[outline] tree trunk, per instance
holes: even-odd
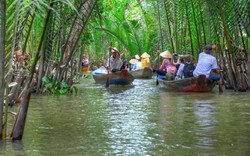
[[[36,65],[39,58],[39,53],[41,50],[45,34],[47,26],[48,17],[50,16],[51,10],[49,10],[47,16],[46,20],[45,18],[45,23],[42,35],[40,41],[37,53],[36,53],[33,61],[31,67],[30,73],[28,79],[26,83],[23,91],[20,96],[21,96],[21,102],[16,120],[11,134],[12,140],[21,140],[22,138],[25,125],[26,117],[28,112],[29,102],[31,94],[31,92],[34,88],[34,82],[32,82],[35,71]],[[51,8],[53,4],[54,3],[51,3]]]
[[[161,48],[159,49],[158,47],[158,50],[162,51],[163,49],[163,36],[161,22],[160,6],[159,2],[160,4],[159,0],[157,0],[157,9],[158,17],[157,15],[158,19],[159,30],[160,36],[160,41],[161,45],[160,43],[161,47],[160,45]]]
[[[3,115],[4,97],[4,92],[5,88],[4,83],[4,74],[5,76],[4,67],[4,61],[5,43],[6,21],[6,0],[0,0],[0,140],[4,139],[6,138],[2,138],[3,134]]]
[[[202,50],[200,40],[200,35],[201,37],[200,33],[201,34],[198,28],[196,15],[195,14],[195,8],[193,0],[191,0],[192,11],[193,15],[195,28],[196,32],[197,43],[198,47],[198,51],[201,51]]]
[[[28,111],[29,104],[32,88],[33,90],[33,86],[28,89],[26,89],[21,100],[21,103],[18,111],[17,118],[13,127],[12,134],[11,132],[11,137],[13,141],[16,140],[21,140],[22,138],[25,125],[27,115]]]
[[[74,21],[73,25],[72,25],[70,33],[66,43],[65,48],[63,51],[64,55],[63,56],[63,60],[67,60],[64,63],[65,66],[62,68],[58,68],[60,67],[62,62],[60,60],[60,62],[56,71],[56,76],[58,72],[60,73],[59,77],[59,81],[62,81],[64,73],[67,68],[75,50],[76,45],[79,40],[80,36],[88,21],[95,5],[96,5],[96,1],[94,0],[87,0],[83,2],[79,10],[79,14]],[[56,80],[54,77],[52,84],[53,85],[54,85]]]
[[[169,14],[167,13],[170,11],[167,10],[165,0],[164,2],[164,6],[166,14],[168,28],[169,36],[171,44],[171,49],[172,53],[176,52],[174,46],[172,35],[172,32],[170,23],[171,23]]]
[[[188,28],[190,39],[191,53],[194,57],[194,51],[193,44],[192,33],[191,28],[189,15],[188,8],[188,3],[189,2],[185,1],[186,3],[185,8],[186,12],[186,16],[187,20]]]
[[[17,82],[17,85],[13,86],[9,94],[11,96],[7,97],[9,98],[9,105],[11,105],[11,106],[15,104],[18,100],[19,95],[20,91],[20,87],[21,87],[25,78],[25,76],[22,76],[20,75],[16,77],[16,81],[14,82]]]

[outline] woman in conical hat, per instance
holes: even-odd
[[[150,59],[150,55],[148,53],[144,52],[141,56],[142,60],[141,61],[141,65],[142,69],[147,68],[145,67],[151,68],[150,61],[149,57]]]
[[[165,76],[166,74],[170,74],[171,76],[171,80],[174,80],[174,76],[176,72],[176,67],[174,63],[173,65],[173,61],[172,59],[173,57],[171,53],[167,50],[161,53],[160,54],[160,55],[163,59],[162,63],[159,69],[159,70],[156,71],[158,75],[162,75]]]

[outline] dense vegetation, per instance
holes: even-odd
[[[249,90],[250,86],[250,67],[248,55],[249,54],[250,18],[250,2],[246,0],[138,0],[104,0],[100,1],[92,0],[61,0],[57,1],[49,0],[0,0],[0,98],[0,126],[0,135],[2,139],[6,138],[6,127],[8,107],[3,107],[17,103],[20,103],[20,110],[17,115],[15,124],[11,134],[12,140],[21,139],[31,92],[41,93],[64,94],[72,90],[72,85],[74,80],[80,71],[80,67],[81,59],[84,53],[88,54],[92,63],[97,66],[102,65],[105,59],[108,55],[108,47],[111,43],[121,51],[125,52],[125,59],[129,59],[136,54],[141,54],[147,51],[152,57],[152,62],[156,57],[156,50],[163,51],[169,49],[172,53],[185,54],[193,54],[196,58],[198,53],[203,50],[204,45],[213,43],[218,46],[217,56],[219,61],[220,67],[223,71],[223,79],[226,88],[230,88],[236,91],[244,91]],[[5,110],[5,118],[3,116]]]

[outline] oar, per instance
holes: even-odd
[[[219,93],[223,93],[223,87],[222,87],[222,83],[221,83],[223,81],[221,80],[222,78],[221,74],[220,74],[221,79],[219,80],[219,82],[218,82]],[[220,72],[221,73],[221,72]]]
[[[158,66],[157,64],[158,67],[157,68],[159,69],[159,60],[160,62],[159,57],[160,51],[158,47],[157,54]],[[159,85],[158,76],[158,72],[157,74],[156,81],[156,85]]]
[[[108,64],[107,75],[105,87],[108,88],[109,86],[109,74],[110,64],[110,60],[112,48],[112,43],[110,43],[109,51],[109,55],[108,60],[109,61]]]

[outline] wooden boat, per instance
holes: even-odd
[[[169,80],[159,79],[158,77],[158,81],[160,86],[168,91],[179,92],[211,92],[215,85],[215,82],[210,82],[212,81],[207,80],[205,75],[200,75],[198,78],[194,77],[177,80]]]
[[[92,72],[93,76],[94,79],[96,83],[101,84],[105,84],[108,78],[109,82],[109,84],[122,85],[128,85],[133,83],[134,77],[126,70],[119,71],[112,73],[107,74],[107,72],[106,68],[102,69],[98,68],[98,69]]]
[[[130,71],[130,72],[134,77],[136,79],[151,79],[153,75],[152,69],[151,69],[147,67],[143,69]]]

